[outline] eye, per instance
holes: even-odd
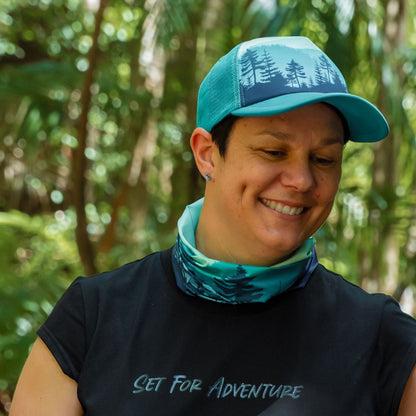
[[[272,149],[270,150],[264,149],[263,152],[264,153],[269,156],[276,157],[276,158],[280,157],[284,157],[286,154],[286,152],[282,150],[276,150]]]
[[[314,162],[320,165],[325,166],[330,166],[334,164],[335,164],[335,160],[331,158],[328,157],[314,156],[313,155],[312,159]]]

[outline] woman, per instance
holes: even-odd
[[[328,217],[338,188],[345,141],[371,142],[381,140],[388,134],[388,125],[379,111],[367,101],[348,93],[341,73],[323,52],[306,38],[260,38],[239,45],[216,63],[201,85],[198,101],[198,125],[190,140],[198,169],[206,180],[205,198],[187,207],[178,224],[178,241],[172,249],[154,254],[116,270],[89,278],[79,278],[72,284],[40,331],[20,378],[10,414],[14,416],[35,415],[320,415],[416,415],[416,323],[411,317],[402,313],[396,302],[386,295],[370,295],[319,265],[312,236]]]

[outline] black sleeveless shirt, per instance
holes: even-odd
[[[382,294],[370,295],[319,265],[305,287],[278,295],[265,304],[226,305],[185,295],[176,285],[171,262],[171,250],[156,253],[113,271],[87,278],[78,278],[65,293],[38,333],[51,351],[65,374],[78,381],[78,396],[87,416],[258,416],[284,415],[289,416],[396,416],[404,387],[416,360],[416,321],[402,311],[392,298]]]

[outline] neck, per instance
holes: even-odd
[[[195,235],[196,248],[208,258],[230,263],[256,266],[267,267],[280,263],[288,259],[293,254],[280,255],[274,250],[271,252],[254,251],[252,246],[244,244],[244,241],[239,241],[238,244],[229,244],[230,239],[238,240],[238,236],[230,236],[226,238],[223,233],[224,228],[220,220],[213,220],[209,213],[213,211],[208,208],[207,200],[206,199],[202,208]],[[233,251],[230,250],[230,247],[234,247]],[[237,251],[235,247],[238,247]]]
[[[217,242],[224,247],[220,239],[215,239],[215,233],[209,227],[205,214],[199,222],[202,205],[202,201],[198,201],[186,208],[178,223],[178,238],[173,250],[172,263],[178,287],[187,294],[218,302],[235,304],[242,303],[265,302],[274,296],[287,290],[304,287],[318,264],[314,249],[314,239],[308,240],[296,254],[285,262],[269,267],[259,267],[254,264],[249,264],[240,257],[227,257],[228,252],[219,250],[208,250]],[[196,233],[199,237],[199,251],[196,247]],[[199,231],[197,233],[197,223],[199,223]],[[205,254],[201,252],[201,243]],[[208,241],[205,235],[211,237]],[[220,260],[222,255],[225,261]],[[222,233],[217,234],[223,237]]]
[[[228,246],[221,237],[221,233],[216,230],[216,224],[211,224],[209,217],[206,213],[205,203],[202,208],[201,213],[195,235],[196,248],[207,257],[213,259],[231,263],[240,263],[230,251]],[[249,263],[241,263],[245,265]]]

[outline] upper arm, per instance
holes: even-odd
[[[64,374],[53,356],[47,347],[39,337],[35,342],[21,373],[12,402],[10,416],[79,416],[83,415],[83,410],[77,396],[77,385],[76,381]]]
[[[416,415],[416,364],[408,380],[401,400],[399,409],[398,416],[412,416]]]

